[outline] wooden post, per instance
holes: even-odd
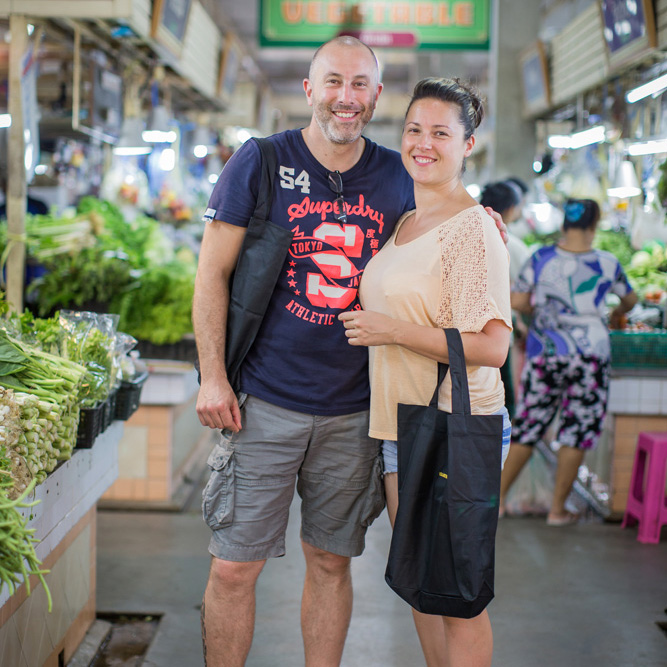
[[[81,29],[79,25],[75,23],[74,30],[73,57],[73,78],[72,101],[72,126],[74,130],[78,130],[80,123],[81,70]]]
[[[21,83],[22,77],[22,62],[27,46],[27,21],[24,15],[10,15],[11,43],[9,53],[9,85],[8,108],[11,118],[11,125],[9,129],[6,206],[9,241],[12,245],[8,256],[6,268],[7,276],[7,300],[12,310],[20,313],[23,309],[23,300],[25,265],[25,244],[23,238],[25,231],[25,218],[27,199],[27,191],[25,161],[25,147]]]

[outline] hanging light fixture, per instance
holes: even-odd
[[[639,185],[634,165],[630,160],[625,159],[620,162],[616,171],[612,187],[607,189],[608,196],[622,199],[641,195],[642,191]]]
[[[167,109],[164,105],[158,105],[152,109],[147,130],[143,131],[142,136],[145,141],[151,143],[172,143],[176,141],[177,133],[171,127],[171,120],[170,115]]]
[[[209,183],[214,184],[216,183],[223,168],[222,162],[218,156],[214,154],[209,160],[207,164],[208,179]]]
[[[211,146],[210,137],[210,133],[204,126],[197,126],[193,134],[192,144],[194,156],[200,159],[205,158],[208,154]]]
[[[131,117],[124,120],[121,131],[121,135],[117,143],[113,149],[114,154],[123,156],[142,155],[150,153],[152,149],[142,138],[143,121],[137,117]]]

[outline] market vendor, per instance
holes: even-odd
[[[607,406],[610,360],[610,346],[605,305],[606,296],[612,292],[621,299],[608,318],[613,325],[636,304],[637,299],[618,260],[610,253],[592,248],[600,211],[598,204],[593,199],[568,200],[564,212],[563,234],[559,244],[540,248],[529,258],[512,288],[512,309],[533,316],[526,342],[526,361],[522,374],[519,400],[513,425],[512,442],[501,480],[500,510],[502,515],[507,492],[559,410],[561,415],[557,440],[560,445],[553,498],[547,518],[548,525],[560,526],[575,522],[578,517],[565,509],[565,504],[586,452],[594,448],[600,436]]]

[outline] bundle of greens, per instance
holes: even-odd
[[[140,216],[131,221],[125,220],[119,209],[108,202],[85,196],[78,205],[79,215],[93,221],[97,241],[94,247],[85,247],[81,251],[44,260],[46,274],[33,282],[29,288],[29,293],[36,301],[36,310],[42,316],[50,315],[56,309],[67,308],[120,314],[119,328],[132,336],[158,344],[177,342],[192,331],[191,308],[196,268],[196,258],[190,249],[182,248],[178,251],[160,223],[153,219]]]
[[[109,202],[99,200],[93,197],[85,197],[80,200],[77,209],[82,215],[93,216],[100,220],[99,231],[99,244],[104,250],[124,254],[132,267],[139,269],[155,265],[164,264],[172,260],[175,252],[173,244],[162,230],[160,223],[154,219],[144,216],[139,216],[131,221],[126,221],[119,209]]]
[[[85,213],[74,216],[57,217],[52,214],[42,215],[26,215],[25,230],[29,255],[40,262],[65,254],[74,254],[79,252],[84,248],[93,247],[96,243],[96,235],[99,231],[99,227],[95,220]]]
[[[28,288],[28,295],[35,300],[37,313],[42,316],[49,316],[58,308],[81,308],[86,309],[97,308],[108,309],[113,300],[132,283],[132,266],[124,253],[110,251],[99,245],[91,248],[85,248],[79,252],[71,255],[64,255],[44,262],[46,273],[32,282]]]
[[[59,323],[66,333],[60,355],[85,367],[86,372],[79,396],[80,407],[95,407],[100,401],[105,401],[116,382],[113,360],[115,348],[115,331],[118,317],[113,315],[92,313],[93,312],[61,311],[59,315]]]
[[[48,611],[52,609],[51,594],[44,578],[48,571],[40,568],[42,564],[35,552],[35,544],[39,541],[34,536],[35,530],[27,528],[27,518],[18,510],[33,507],[37,502],[28,503],[24,501],[33,490],[37,480],[32,481],[20,496],[12,500],[9,494],[15,487],[15,480],[10,471],[10,461],[6,447],[0,445],[0,591],[6,585],[10,594],[14,593],[17,587],[24,583],[26,587],[26,592],[30,596],[30,575],[36,575],[44,586],[48,601]]]
[[[622,231],[602,230],[598,229],[595,234],[593,245],[595,248],[612,253],[625,269],[629,266],[634,250],[631,245],[630,235]]]
[[[0,328],[0,387],[13,390],[14,398],[19,409],[21,433],[15,450],[23,456],[31,472],[38,482],[43,480],[48,472],[52,471],[60,460],[69,459],[76,441],[79,413],[79,393],[86,369],[80,365],[44,351],[15,339],[4,330]]]

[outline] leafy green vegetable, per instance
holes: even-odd
[[[633,255],[626,271],[627,276],[634,288],[643,295],[657,290],[667,291],[667,252],[664,246],[656,241],[651,241]]]
[[[598,230],[595,235],[593,245],[595,248],[612,253],[619,261],[624,268],[628,266],[634,251],[631,244],[629,235],[624,232],[607,230]]]
[[[197,259],[190,250],[177,250],[157,220],[140,216],[130,222],[125,220],[120,210],[111,203],[84,196],[79,204],[75,224],[87,224],[94,231],[96,242],[93,247],[85,247],[76,252],[50,256],[56,230],[66,236],[65,219],[48,221],[55,234],[39,237],[43,253],[41,260],[47,272],[27,288],[35,310],[43,318],[60,309],[88,310],[120,314],[119,328],[136,337],[158,344],[178,341],[192,332],[191,307]],[[34,323],[26,323],[44,350],[54,350],[60,344],[53,331],[35,329]]]
[[[176,261],[169,264],[148,269],[140,275],[133,288],[126,291],[120,298],[117,312],[120,314],[119,329],[139,339],[148,340],[156,344],[173,343],[182,339],[184,335],[192,331],[191,314],[191,307],[194,290],[194,280],[196,269],[193,264]]]
[[[15,339],[0,328],[0,351],[4,354],[22,356],[24,360],[22,369],[10,375],[0,376],[0,387],[13,391],[13,399],[20,408],[21,432],[15,450],[24,457],[30,471],[39,482],[45,478],[47,473],[53,470],[59,460],[69,459],[76,441],[79,415],[79,396],[87,387],[84,378],[86,370],[83,366],[44,351]],[[8,393],[4,391],[3,400],[8,404]]]
[[[132,283],[131,272],[132,268],[123,256],[112,254],[99,247],[85,249],[71,256],[63,256],[45,263],[47,273],[33,282],[28,289],[28,294],[36,294],[38,311],[41,316],[49,315],[57,308],[75,308],[90,307],[95,304],[104,309],[118,293]]]

